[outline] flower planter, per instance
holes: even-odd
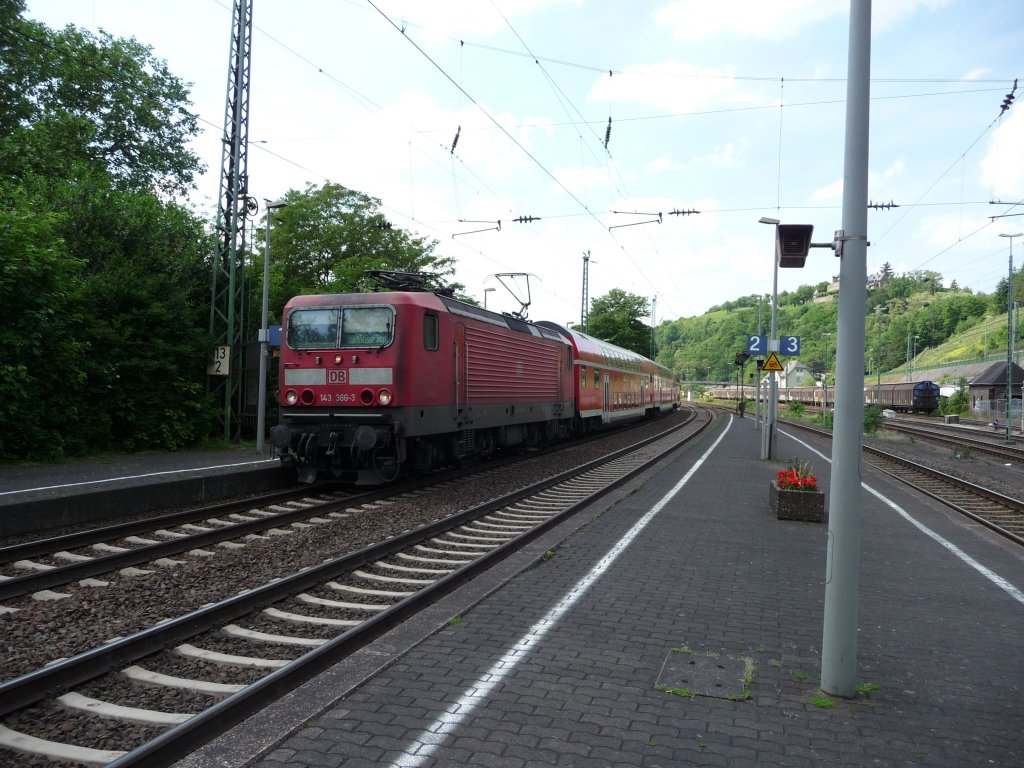
[[[779,519],[812,522],[823,522],[825,518],[825,500],[824,493],[819,491],[784,489],[779,487],[776,481],[771,481],[769,504],[771,512]]]

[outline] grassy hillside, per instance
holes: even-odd
[[[913,357],[913,377],[919,379],[919,371],[938,381],[956,380],[963,370],[968,377],[997,359],[1005,360],[1007,340],[1006,312],[993,311],[1005,306],[1005,293],[1000,297],[941,287],[941,276],[931,273],[914,273],[908,276],[894,277],[882,288],[868,290],[865,311],[864,381],[873,383],[880,368],[883,381],[906,381],[909,357]],[[748,335],[759,335],[769,335],[770,303],[759,296],[747,296],[711,309],[705,315],[662,323],[656,331],[658,361],[674,369],[684,381],[734,381],[736,373],[735,355],[745,349]],[[834,381],[838,296],[805,289],[779,295],[777,335],[800,336],[801,352],[798,359],[818,376]]]

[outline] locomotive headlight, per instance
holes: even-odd
[[[334,357],[334,361],[335,365],[339,365],[341,364],[343,360],[343,356],[340,354],[336,354]]]
[[[382,389],[379,391],[378,398],[380,403],[385,406],[389,405],[392,401],[392,392],[387,389]]]
[[[294,405],[298,402],[298,397],[297,393],[293,390],[287,390],[285,397],[286,403],[289,405]]]

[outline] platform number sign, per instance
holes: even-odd
[[[796,336],[781,336],[779,339],[779,354],[785,356],[795,356],[800,354],[800,337]]]
[[[778,338],[777,346],[769,343],[769,337],[761,335],[749,335],[747,339],[746,351],[748,355],[755,356],[764,355],[771,351],[783,356],[795,356],[800,354],[800,336],[782,336]]]
[[[228,376],[230,363],[230,345],[216,345],[208,362],[207,374],[211,376]]]

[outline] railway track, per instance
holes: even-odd
[[[704,430],[712,419],[703,411],[678,427],[534,485],[311,567],[40,668],[0,684],[0,747],[15,756],[36,755],[88,765],[159,766],[173,762],[477,575],[594,500],[607,493]]]
[[[215,556],[206,548],[214,546],[237,546],[234,542],[253,537],[278,534],[296,526],[324,524],[353,504],[368,503],[382,497],[381,492],[357,494],[340,491],[333,486],[312,495],[308,489],[277,492],[250,499],[206,506],[197,509],[12,545],[0,548],[0,602],[89,579],[87,586],[102,587],[107,583],[93,577],[118,573],[123,576],[146,575],[147,571],[136,566],[171,567],[181,562],[170,559],[182,555],[204,557]],[[59,600],[60,592],[41,596]],[[0,603],[0,614],[6,611]]]
[[[863,446],[865,461],[881,471],[952,508],[1016,543],[1024,545],[1024,502],[951,475],[874,447]],[[825,437],[831,438],[830,431],[797,422],[785,421],[786,426],[793,427]]]
[[[1004,442],[1005,438],[997,434],[990,436],[985,432],[979,430],[939,424],[927,425],[903,423],[899,420],[887,420],[884,429],[909,435],[941,444],[1004,458],[1013,462],[1024,462],[1024,449],[1015,444],[1009,445]]]

